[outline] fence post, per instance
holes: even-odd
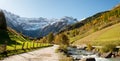
[[[37,49],[38,47],[38,41],[37,43]]]
[[[41,43],[40,42],[39,47],[41,47]]]
[[[30,50],[32,47],[32,42],[30,42]]]
[[[22,47],[23,50],[24,48],[25,42],[23,42]]]
[[[27,50],[28,48],[28,41],[27,43]]]
[[[33,42],[33,49],[34,47],[34,40]]]

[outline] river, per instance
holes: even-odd
[[[73,60],[75,61],[79,61],[80,59],[87,58],[95,58],[96,61],[120,61],[120,58],[104,58],[97,56],[99,55],[91,52],[90,52],[80,49],[69,47],[68,48],[68,54],[75,59]]]

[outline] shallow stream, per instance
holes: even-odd
[[[80,49],[69,47],[68,48],[68,52],[70,56],[74,58],[74,61],[79,61],[80,59],[87,58],[95,58],[96,61],[120,61],[120,58],[104,58],[97,56],[99,55],[91,52],[90,52]]]

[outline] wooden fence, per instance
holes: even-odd
[[[18,44],[16,42],[14,45],[12,50],[8,50],[7,47],[8,46],[7,43],[0,45],[0,55],[4,55],[7,56],[7,52],[10,51],[25,50],[32,49],[43,47],[47,46],[49,46],[44,43],[34,42],[23,42],[22,45],[19,46],[19,47],[18,49]]]

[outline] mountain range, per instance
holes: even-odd
[[[54,19],[49,19],[41,17],[39,18],[29,18],[21,17],[5,10],[2,10],[5,16],[8,28],[9,27],[10,27],[20,33],[21,33],[26,36],[30,37],[37,38],[45,36],[51,32],[55,34],[59,32],[65,28],[67,26],[75,23],[79,21],[75,18],[71,17],[69,17],[65,16],[65,17],[58,19],[52,18]]]

